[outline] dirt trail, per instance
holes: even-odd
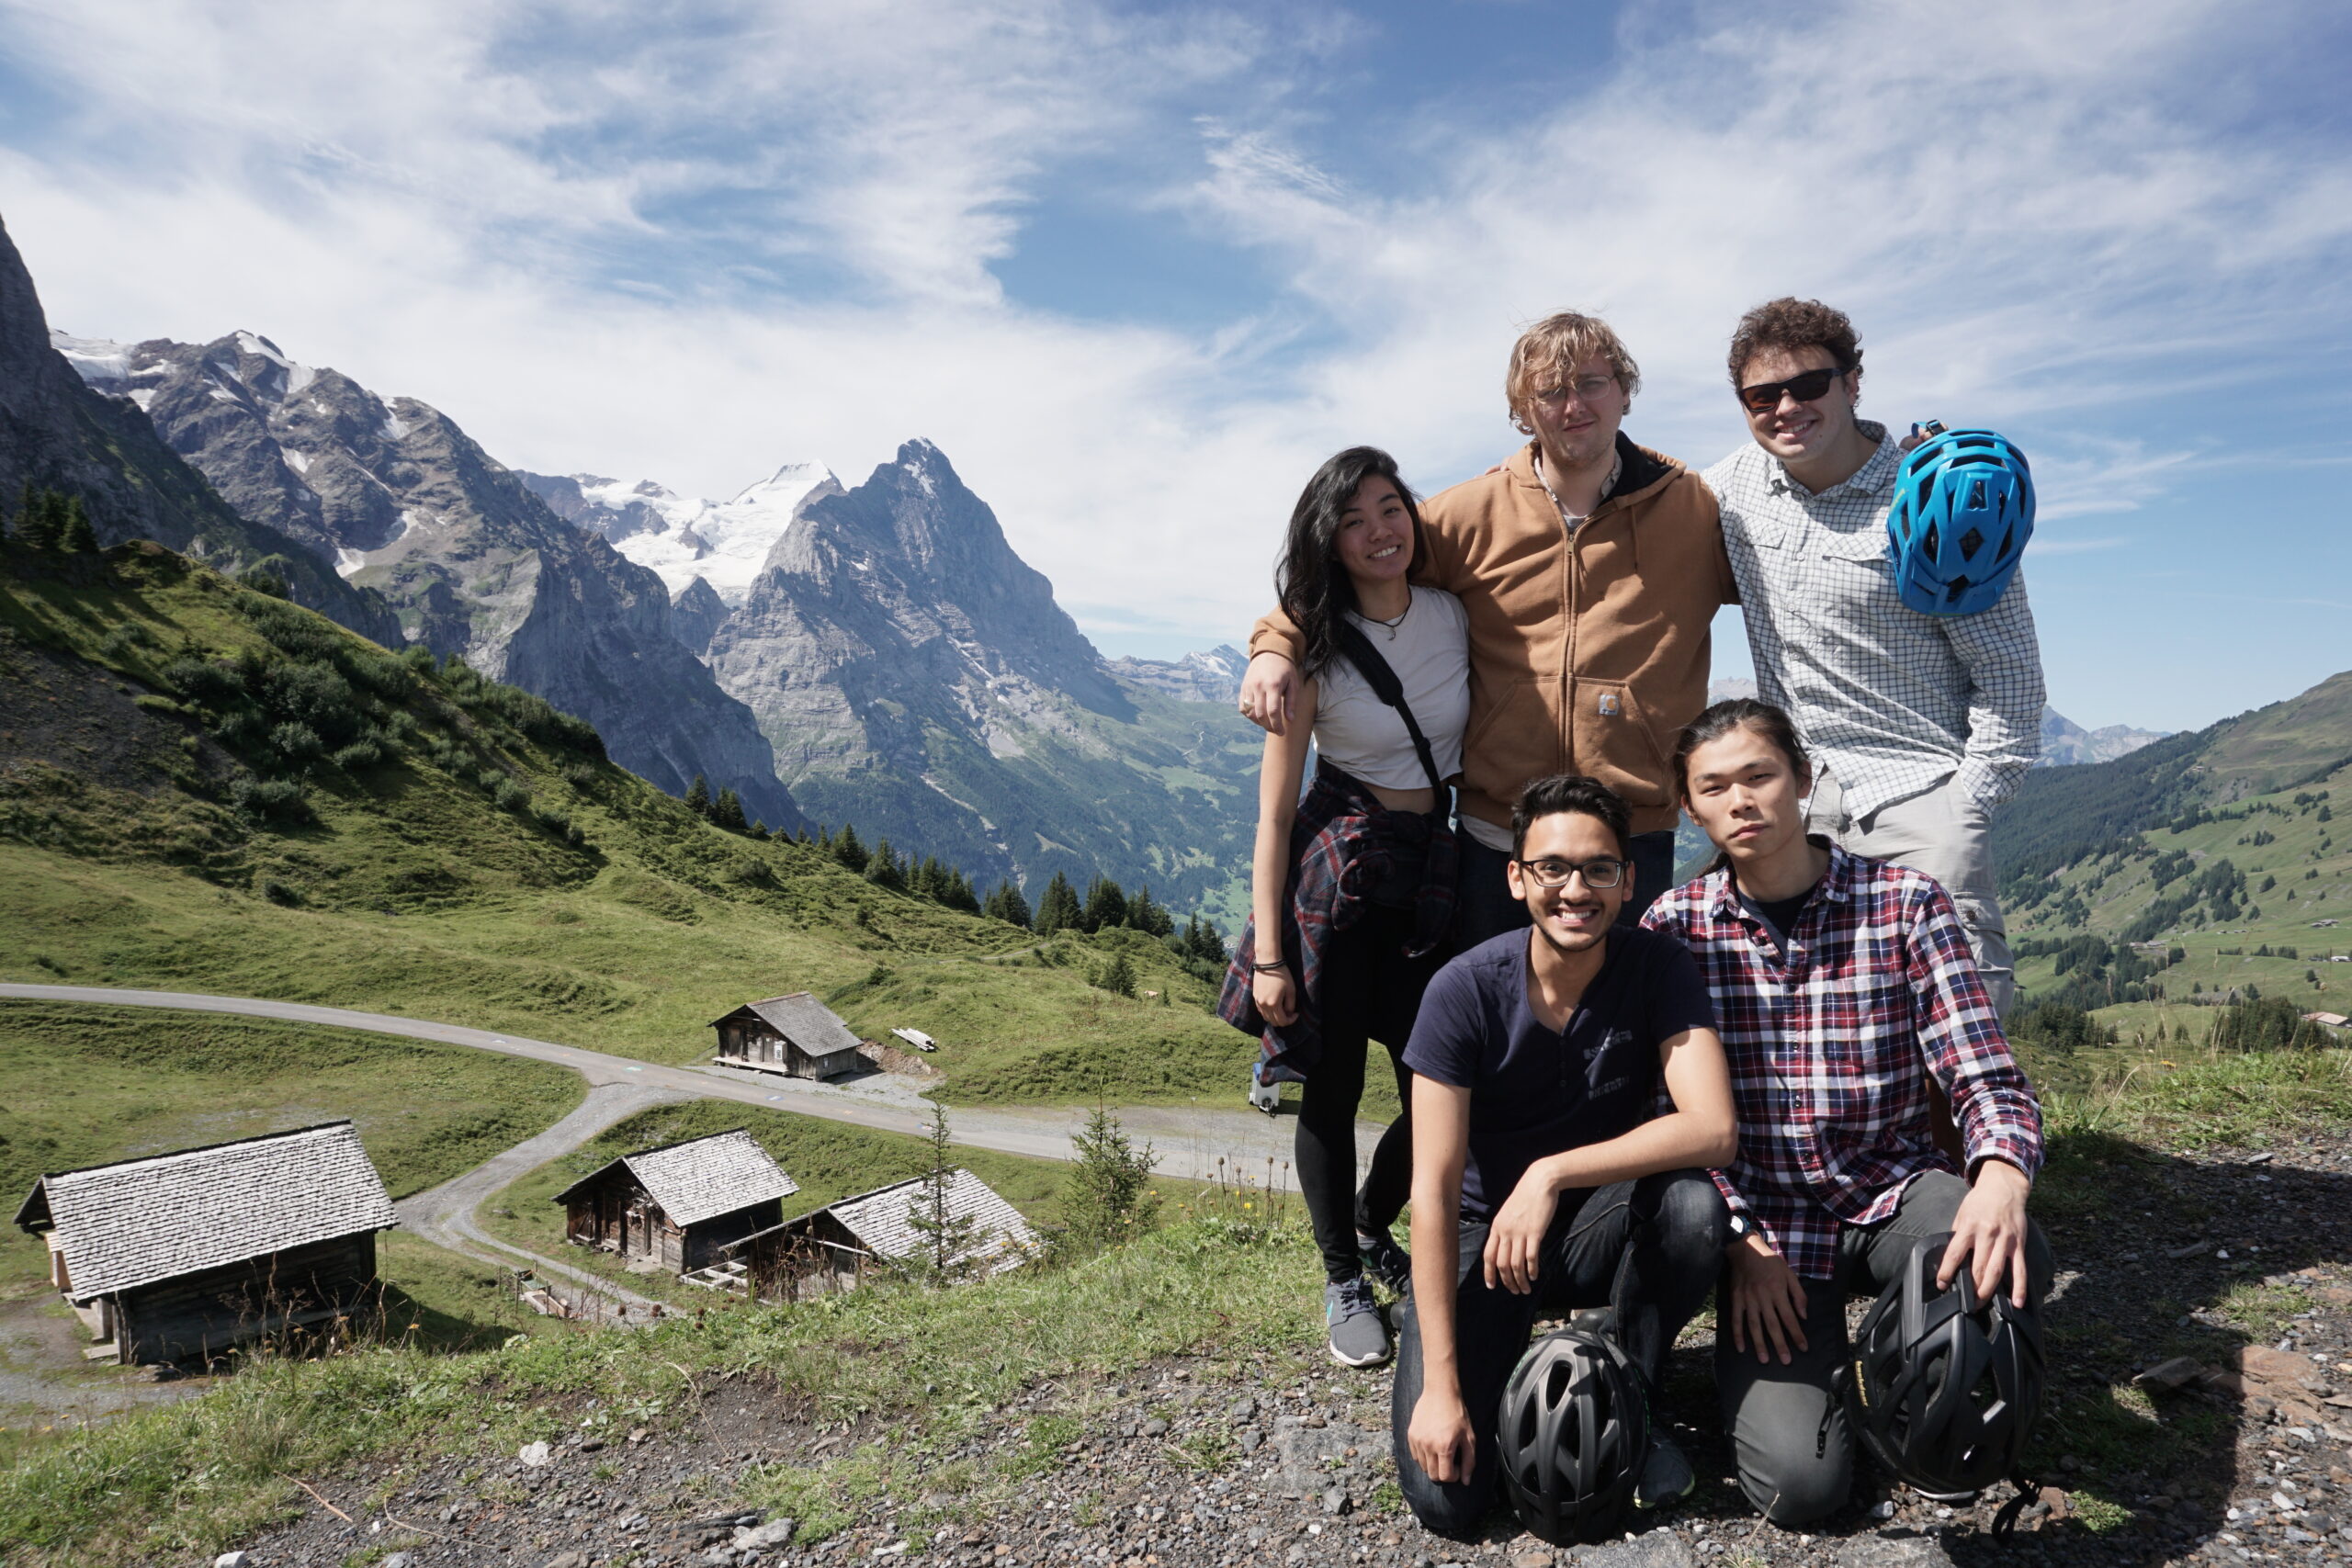
[[[483,1232],[473,1220],[481,1201],[534,1168],[581,1147],[613,1124],[650,1107],[689,1098],[681,1092],[631,1084],[606,1084],[594,1087],[579,1107],[548,1128],[446,1183],[400,1201],[394,1207],[405,1227],[435,1245],[509,1268],[519,1259],[541,1276],[556,1276],[554,1291],[579,1316],[611,1322],[644,1322],[660,1314],[659,1303],[574,1266],[515,1247]]]
[[[387,1033],[552,1062],[579,1071],[591,1085],[630,1085],[680,1095],[732,1100],[886,1131],[921,1134],[928,1130],[931,1104],[901,1081],[880,1074],[838,1085],[719,1067],[660,1065],[516,1035],[390,1015],[308,1004],[182,992],[0,983],[0,998],[211,1011]],[[1129,1132],[1156,1145],[1161,1174],[1206,1180],[1238,1170],[1265,1180],[1269,1158],[1280,1181],[1296,1124],[1287,1116],[1271,1119],[1245,1109],[1147,1106],[1113,1109]],[[962,1108],[948,1111],[953,1142],[1032,1157],[1071,1160],[1071,1134],[1083,1126],[1086,1112],[1077,1108]],[[1359,1160],[1368,1160],[1378,1127],[1359,1128]],[[1238,1107],[1242,1073],[1237,1066],[1234,1096]]]

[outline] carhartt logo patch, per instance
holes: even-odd
[[[1617,693],[1603,692],[1598,694],[1597,705],[1599,714],[1603,716],[1616,716],[1621,715],[1623,711],[1621,697]]]

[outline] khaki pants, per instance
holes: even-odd
[[[1841,788],[1834,778],[1824,773],[1815,786],[1808,808],[1808,830],[1829,837],[1847,852],[1903,864],[1936,879],[1951,896],[1968,938],[1980,976],[1997,1013],[2007,1014],[2014,995],[2013,964],[1996,892],[1986,812],[1949,781],[1919,795],[1890,804],[1859,820],[1845,811]]]

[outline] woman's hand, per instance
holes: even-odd
[[[1538,1276],[1543,1242],[1557,1207],[1557,1191],[1532,1169],[1524,1174],[1490,1224],[1483,1257],[1485,1280],[1490,1289],[1498,1284],[1521,1296],[1531,1292]]]
[[[1994,1298],[2005,1278],[2012,1282],[2011,1299],[2016,1307],[2025,1307],[2028,1298],[2026,1205],[2030,1181],[2019,1169],[2000,1159],[1984,1159],[1954,1218],[1952,1237],[1937,1273],[1939,1289],[1948,1286],[1963,1262],[1968,1265],[1977,1297],[1986,1302]]]
[[[1278,737],[1285,734],[1294,714],[1298,686],[1295,666],[1286,656],[1268,650],[1251,657],[1238,695],[1239,712],[1252,723]]]
[[[1287,1027],[1297,1021],[1296,987],[1287,969],[1256,969],[1251,977],[1251,993],[1260,1015],[1267,1023],[1279,1027]]]
[[[1792,1361],[1794,1352],[1809,1348],[1803,1324],[1807,1307],[1804,1283],[1781,1256],[1771,1250],[1760,1236],[1752,1235],[1733,1242],[1725,1250],[1730,1276],[1730,1317],[1735,1348],[1743,1353],[1752,1349],[1760,1364],[1769,1364],[1775,1354],[1783,1366]]]
[[[1448,1394],[1434,1387],[1425,1387],[1415,1405],[1407,1434],[1409,1451],[1425,1474],[1434,1483],[1466,1483],[1475,1461],[1475,1437],[1467,1413],[1457,1390]]]

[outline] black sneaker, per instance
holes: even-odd
[[[1695,1473],[1688,1459],[1672,1438],[1654,1435],[1637,1482],[1634,1501],[1637,1508],[1647,1512],[1688,1497],[1695,1489]]]
[[[1365,1273],[1385,1287],[1398,1298],[1409,1296],[1411,1289],[1411,1260],[1408,1253],[1397,1245],[1389,1234],[1383,1232],[1375,1235],[1357,1235],[1359,1253]]]

